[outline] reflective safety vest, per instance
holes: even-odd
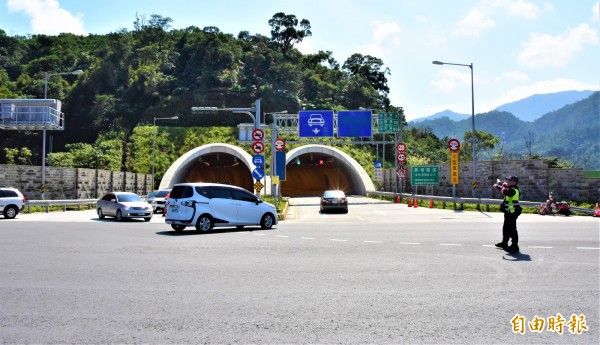
[[[515,206],[519,206],[519,197],[520,191],[516,188],[514,188],[515,193],[514,196],[510,197],[505,195],[504,198],[504,202],[506,202],[507,206],[508,213],[515,213]]]

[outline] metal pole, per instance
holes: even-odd
[[[45,180],[45,164],[46,134],[46,130],[44,127],[43,132],[43,138],[42,153],[41,174],[41,182],[42,186],[41,191],[41,200],[44,200]],[[47,99],[47,85],[49,76],[48,72],[45,72],[44,85],[44,99]]]
[[[473,62],[469,66],[471,71],[472,101],[472,143],[473,177],[473,183],[476,183],[477,177],[477,171],[476,150],[475,146],[476,140],[475,124],[474,111],[474,93],[473,70]],[[474,197],[476,197],[476,190],[473,184],[472,195]]]
[[[155,187],[154,183],[155,165],[155,151],[156,125],[156,117],[154,117],[153,120],[153,132],[152,151],[152,164],[151,179],[151,183],[152,189],[153,191]]]

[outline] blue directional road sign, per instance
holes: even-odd
[[[377,160],[375,160],[374,163],[374,167],[377,168],[381,168],[382,166],[381,161]]]
[[[298,123],[299,131],[299,137],[332,137],[334,132],[334,115],[333,110],[314,110],[310,111],[299,111],[299,119]]]
[[[338,137],[372,137],[372,112],[369,110],[355,110],[351,111],[338,111],[337,117],[338,121]]]
[[[280,181],[285,181],[286,179],[286,152],[284,151],[276,151],[275,155],[276,155],[275,159],[276,163],[276,173],[279,177]]]
[[[260,180],[264,178],[265,174],[264,170],[261,168],[256,167],[252,172],[252,176],[257,180]]]
[[[254,165],[258,167],[262,166],[265,162],[265,159],[263,155],[257,154],[255,156],[254,154],[252,161]]]

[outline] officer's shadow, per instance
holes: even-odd
[[[530,255],[519,252],[514,252],[512,253],[506,253],[503,257],[504,260],[513,261],[532,261],[531,257]]]

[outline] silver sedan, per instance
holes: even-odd
[[[115,217],[119,222],[126,218],[142,218],[146,221],[150,221],[153,214],[153,208],[148,202],[143,201],[141,197],[134,193],[126,192],[110,192],[97,201],[97,206],[96,206],[98,217],[103,220],[107,216]]]

